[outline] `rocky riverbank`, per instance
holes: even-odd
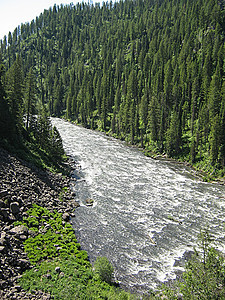
[[[0,242],[0,299],[50,299],[51,296],[40,291],[33,294],[29,294],[22,290],[20,286],[17,284],[17,280],[25,270],[32,267],[24,251],[23,242],[30,236],[30,232],[24,226],[14,226],[14,222],[21,219],[26,213],[27,209],[31,208],[33,204],[37,204],[51,211],[56,210],[61,213],[64,220],[68,221],[73,214],[74,209],[78,204],[75,199],[75,194],[71,188],[71,181],[70,177],[59,174],[53,174],[47,170],[40,169],[33,165],[15,157],[6,151],[0,148]],[[65,164],[65,168],[71,168],[75,164],[69,161]]]

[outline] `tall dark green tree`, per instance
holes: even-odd
[[[36,99],[36,84],[35,79],[32,68],[30,68],[30,70],[25,80],[25,86],[24,99],[24,103],[26,119],[26,128],[28,132],[29,127],[32,122],[32,120],[36,111],[35,109]]]
[[[16,133],[22,134],[21,133],[23,125],[23,103],[24,105],[23,98],[23,77],[22,62],[21,58],[18,54],[16,58],[16,59],[12,66],[9,70],[7,74],[7,98],[9,106],[9,108],[13,121],[15,125]]]
[[[9,106],[7,102],[7,100],[5,88],[3,81],[4,75],[4,66],[2,62],[1,53],[0,56],[0,139],[5,138],[10,138],[12,134],[12,125],[13,127],[11,115],[9,111]]]
[[[179,116],[175,109],[171,115],[171,119],[169,127],[166,134],[166,150],[169,156],[179,155],[181,143],[181,138],[180,125]]]

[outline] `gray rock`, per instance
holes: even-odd
[[[44,294],[42,299],[44,300],[48,300],[51,299],[51,295],[49,294],[45,295]]]
[[[30,264],[29,260],[25,259],[19,259],[17,262],[17,263],[20,267],[20,268],[22,271],[27,269],[30,265]]]
[[[3,253],[5,250],[6,249],[5,246],[0,246],[0,253]]]
[[[20,226],[17,226],[13,228],[9,231],[10,233],[10,234],[18,236],[23,235],[27,235],[28,233],[28,228],[22,225],[18,225]]]
[[[8,218],[9,214],[9,209],[7,208],[2,208],[0,209],[0,213],[6,220]]]
[[[3,198],[8,195],[8,191],[6,190],[1,190],[0,193],[0,198]]]
[[[11,211],[13,215],[17,215],[20,211],[19,203],[17,202],[12,202],[10,205],[10,211]]]
[[[7,281],[3,280],[0,280],[0,288],[2,289],[6,287],[7,287]]]
[[[5,204],[3,200],[0,200],[0,208],[6,207],[5,206]]]
[[[25,241],[27,238],[27,236],[25,235],[20,235],[20,239],[23,241]]]
[[[92,199],[86,199],[85,202],[86,202],[86,206],[93,206],[94,202],[94,200]]]
[[[69,221],[70,217],[69,213],[65,213],[62,215],[62,219],[65,221]]]
[[[6,232],[4,231],[2,231],[0,237],[0,246],[2,246],[6,244],[7,240],[6,236]]]
[[[20,287],[22,286],[16,285],[15,284],[14,289],[19,292],[19,290],[20,292],[22,288]]]

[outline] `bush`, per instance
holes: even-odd
[[[186,269],[187,269],[183,276],[184,281],[181,285],[181,291],[183,295],[184,299],[225,299],[225,271],[224,258],[222,254],[216,249],[211,245],[212,240],[207,230],[200,233],[200,251],[195,251],[195,254],[192,258],[188,263]]]
[[[94,272],[97,278],[108,283],[112,283],[112,279],[114,270],[112,265],[108,260],[106,257],[98,257],[94,265]]]
[[[182,294],[182,299],[186,300],[205,299],[205,300],[212,299],[225,299],[225,263],[223,254],[211,245],[213,241],[207,230],[201,232],[200,237],[199,249],[198,252],[195,248],[195,253],[187,263],[185,273],[184,271],[182,280],[175,282],[172,288],[164,286],[162,289],[164,294],[166,295],[167,299],[177,299],[177,295]]]

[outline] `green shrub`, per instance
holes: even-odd
[[[183,272],[182,280],[175,282],[172,288],[164,286],[162,288],[163,293],[166,295],[167,299],[177,299],[177,295],[180,293],[183,300],[195,300],[199,299],[203,300],[214,299],[225,299],[225,262],[223,254],[219,252],[216,248],[212,246],[212,239],[207,230],[200,233],[200,238],[199,251],[195,250],[195,253],[187,263],[186,266],[184,274]]]
[[[81,299],[87,300],[102,299],[121,300],[136,299],[136,297],[132,297],[127,293],[120,289],[94,278],[92,269],[90,264],[85,266],[80,264],[74,256],[69,256],[66,258],[59,257],[53,260],[44,261],[37,265],[32,269],[25,272],[19,282],[23,288],[30,291],[35,290],[42,290],[51,294],[53,299],[64,299],[68,300]],[[54,269],[59,266],[61,272],[57,273]]]
[[[200,233],[200,251],[196,251],[191,260],[187,263],[186,270],[183,276],[184,281],[181,285],[181,291],[183,295],[184,299],[225,299],[225,273],[224,256],[216,249],[211,245],[212,240],[207,230]]]
[[[112,283],[112,279],[114,270],[112,265],[108,260],[106,257],[99,257],[94,264],[94,272],[97,278],[108,283]]]

